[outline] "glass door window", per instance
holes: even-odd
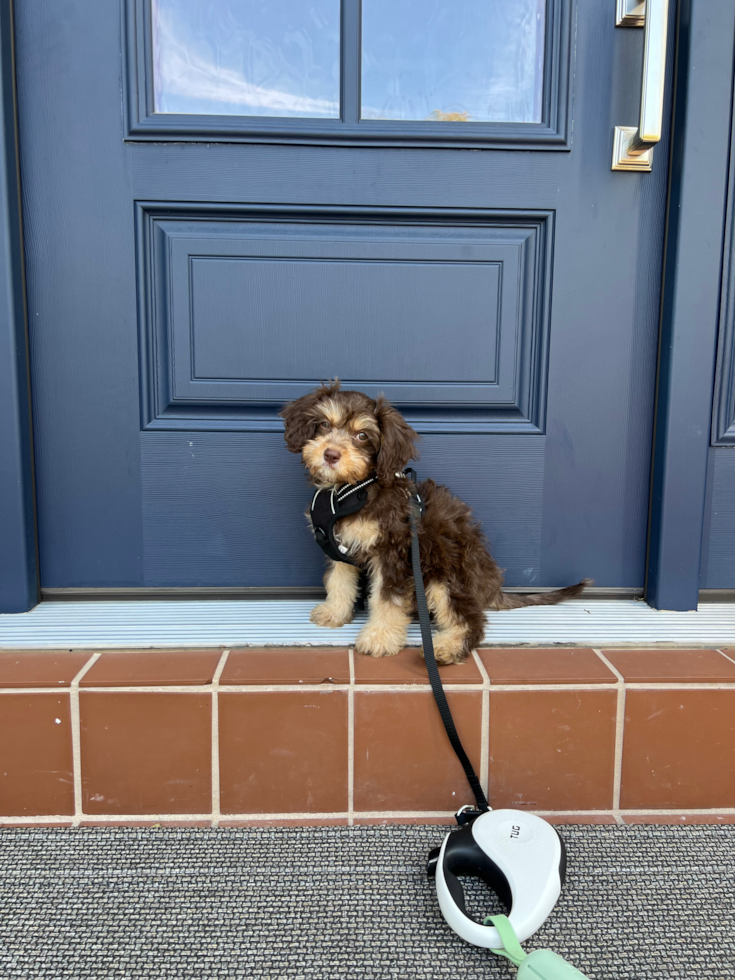
[[[156,113],[323,118],[340,118],[340,0],[321,0],[315,4],[297,0],[223,0],[152,0],[154,107]]]
[[[545,0],[470,0],[465,3],[447,0],[364,0],[362,10],[361,119],[473,122],[541,122],[544,54]]]
[[[571,0],[207,0],[128,0],[127,118],[129,138],[186,138],[429,145],[468,145],[568,149],[567,118]]]

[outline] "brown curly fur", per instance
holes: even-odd
[[[416,610],[411,566],[408,494],[402,470],[416,455],[417,433],[382,396],[375,400],[357,391],[342,391],[337,380],[291,403],[282,410],[287,448],[302,455],[313,485],[326,486],[358,482],[374,472],[378,482],[369,487],[367,504],[358,513],[341,519],[334,529],[358,567],[330,561],[325,577],[327,600],[312,611],[312,622],[336,628],[352,620],[360,568],[370,573],[369,619],[359,634],[355,649],[370,656],[394,656],[405,644],[407,626]],[[468,506],[444,487],[429,479],[418,484],[426,507],[419,531],[421,562],[428,602],[437,630],[433,641],[439,663],[459,662],[483,640],[486,608],[509,609],[532,605],[554,604],[581,594],[589,580],[553,592],[531,595],[510,595],[502,592],[503,576],[492,557],[485,536]]]

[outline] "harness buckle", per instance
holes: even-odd
[[[404,471],[403,475],[407,480],[409,484],[408,490],[410,498],[416,505],[418,509],[420,517],[423,517],[425,512],[425,505],[418,491],[417,486],[418,481],[416,471],[410,467]]]

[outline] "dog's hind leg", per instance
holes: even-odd
[[[311,622],[324,627],[337,628],[351,622],[357,595],[360,573],[358,568],[347,563],[330,561],[330,566],[325,575],[324,580],[327,591],[327,597],[326,601],[314,607],[310,616]]]
[[[426,589],[427,604],[438,629],[433,638],[434,653],[438,664],[449,664],[462,662],[475,644],[477,640],[469,623],[454,609],[446,582],[434,581],[429,583]]]

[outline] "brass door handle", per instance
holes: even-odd
[[[616,126],[614,136],[612,170],[652,171],[653,147],[662,137],[663,115],[669,0],[616,0],[617,9],[616,26],[626,27],[643,25],[645,29],[643,67],[639,123],[638,127]]]

